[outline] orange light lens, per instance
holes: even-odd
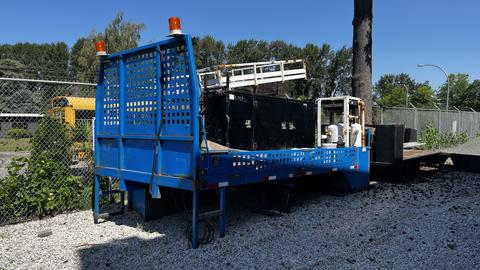
[[[178,17],[170,17],[169,20],[169,29],[170,31],[177,30],[181,30],[180,18]]]
[[[106,48],[105,43],[104,41],[97,41],[96,43],[95,41],[95,46],[96,52],[106,52]]]

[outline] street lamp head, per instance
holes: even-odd
[[[424,67],[426,65],[424,64],[417,64],[417,67]]]

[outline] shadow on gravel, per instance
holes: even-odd
[[[186,206],[191,204],[190,199],[183,199],[186,201],[177,203],[182,206],[177,213],[146,222],[140,215],[133,211],[127,211],[124,215],[114,216],[104,221],[100,224],[116,223],[114,226],[127,226],[152,235],[152,238],[146,239],[136,236],[116,240],[103,244],[89,245],[78,248],[77,252],[80,258],[80,269],[92,269],[159,268],[168,269],[168,265],[162,265],[162,260],[173,261],[175,257],[180,258],[185,255],[184,260],[188,260],[188,254],[196,251],[191,250],[185,234],[185,230],[191,219],[191,210]],[[228,202],[227,235],[236,234],[239,229],[241,235],[249,232],[242,229],[258,222],[279,221],[293,213],[301,211],[304,206],[322,198],[336,196],[343,196],[348,193],[343,182],[340,186],[329,183],[330,178],[323,178],[319,181],[312,181],[312,176],[295,182],[295,185],[288,183],[281,183],[274,185],[255,185],[245,186],[229,189],[227,197]],[[207,192],[201,196],[202,211],[207,211],[215,208],[218,194],[214,192]],[[219,239],[216,220],[211,221],[215,228],[215,238],[212,243],[200,246],[199,250],[212,248],[213,245],[222,245],[222,241],[229,239]],[[205,231],[205,227],[200,226],[200,236]],[[157,257],[153,254],[163,254]]]
[[[246,206],[254,198],[252,190],[231,190],[228,194],[228,219],[227,236],[223,239],[218,239],[195,250],[190,250],[183,232],[191,217],[189,209],[154,221],[143,222],[141,217],[133,212],[111,219],[115,226],[127,226],[136,228],[138,232],[115,235],[115,239],[107,243],[77,248],[81,269],[112,269],[227,268],[262,268],[277,269],[281,268],[374,269],[396,268],[407,269],[476,269],[480,261],[478,241],[480,234],[480,218],[478,214],[480,207],[480,175],[445,171],[432,171],[404,183],[377,183],[368,190],[345,196],[329,196],[323,185],[297,185],[292,213],[278,217],[268,217],[253,213]],[[105,226],[103,230],[114,230],[113,226]]]

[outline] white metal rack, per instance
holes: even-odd
[[[198,70],[198,76],[202,91],[203,90],[227,88],[227,85],[229,89],[248,86],[256,86],[256,85],[300,79],[306,79],[306,67],[303,60],[287,60],[283,61],[276,61],[234,64],[219,65],[215,67]]]

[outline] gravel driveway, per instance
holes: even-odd
[[[473,155],[480,155],[480,138],[476,138],[464,144],[459,145],[449,148],[443,150],[443,152],[452,153],[462,154]]]
[[[376,183],[368,190],[340,197],[320,194],[301,200],[291,213],[278,217],[269,217],[256,214],[238,207],[229,209],[229,224],[226,238],[217,238],[211,243],[194,250],[188,248],[183,232],[189,218],[188,213],[181,213],[144,224],[134,212],[97,225],[93,224],[90,211],[79,212],[21,224],[0,227],[0,269],[140,269],[145,268],[168,269],[193,269],[256,268],[281,269],[285,268],[302,269],[312,268],[339,269],[480,269],[480,174],[443,171],[432,173],[407,184]],[[52,229],[53,235],[41,238],[37,236],[37,232],[45,229]]]

